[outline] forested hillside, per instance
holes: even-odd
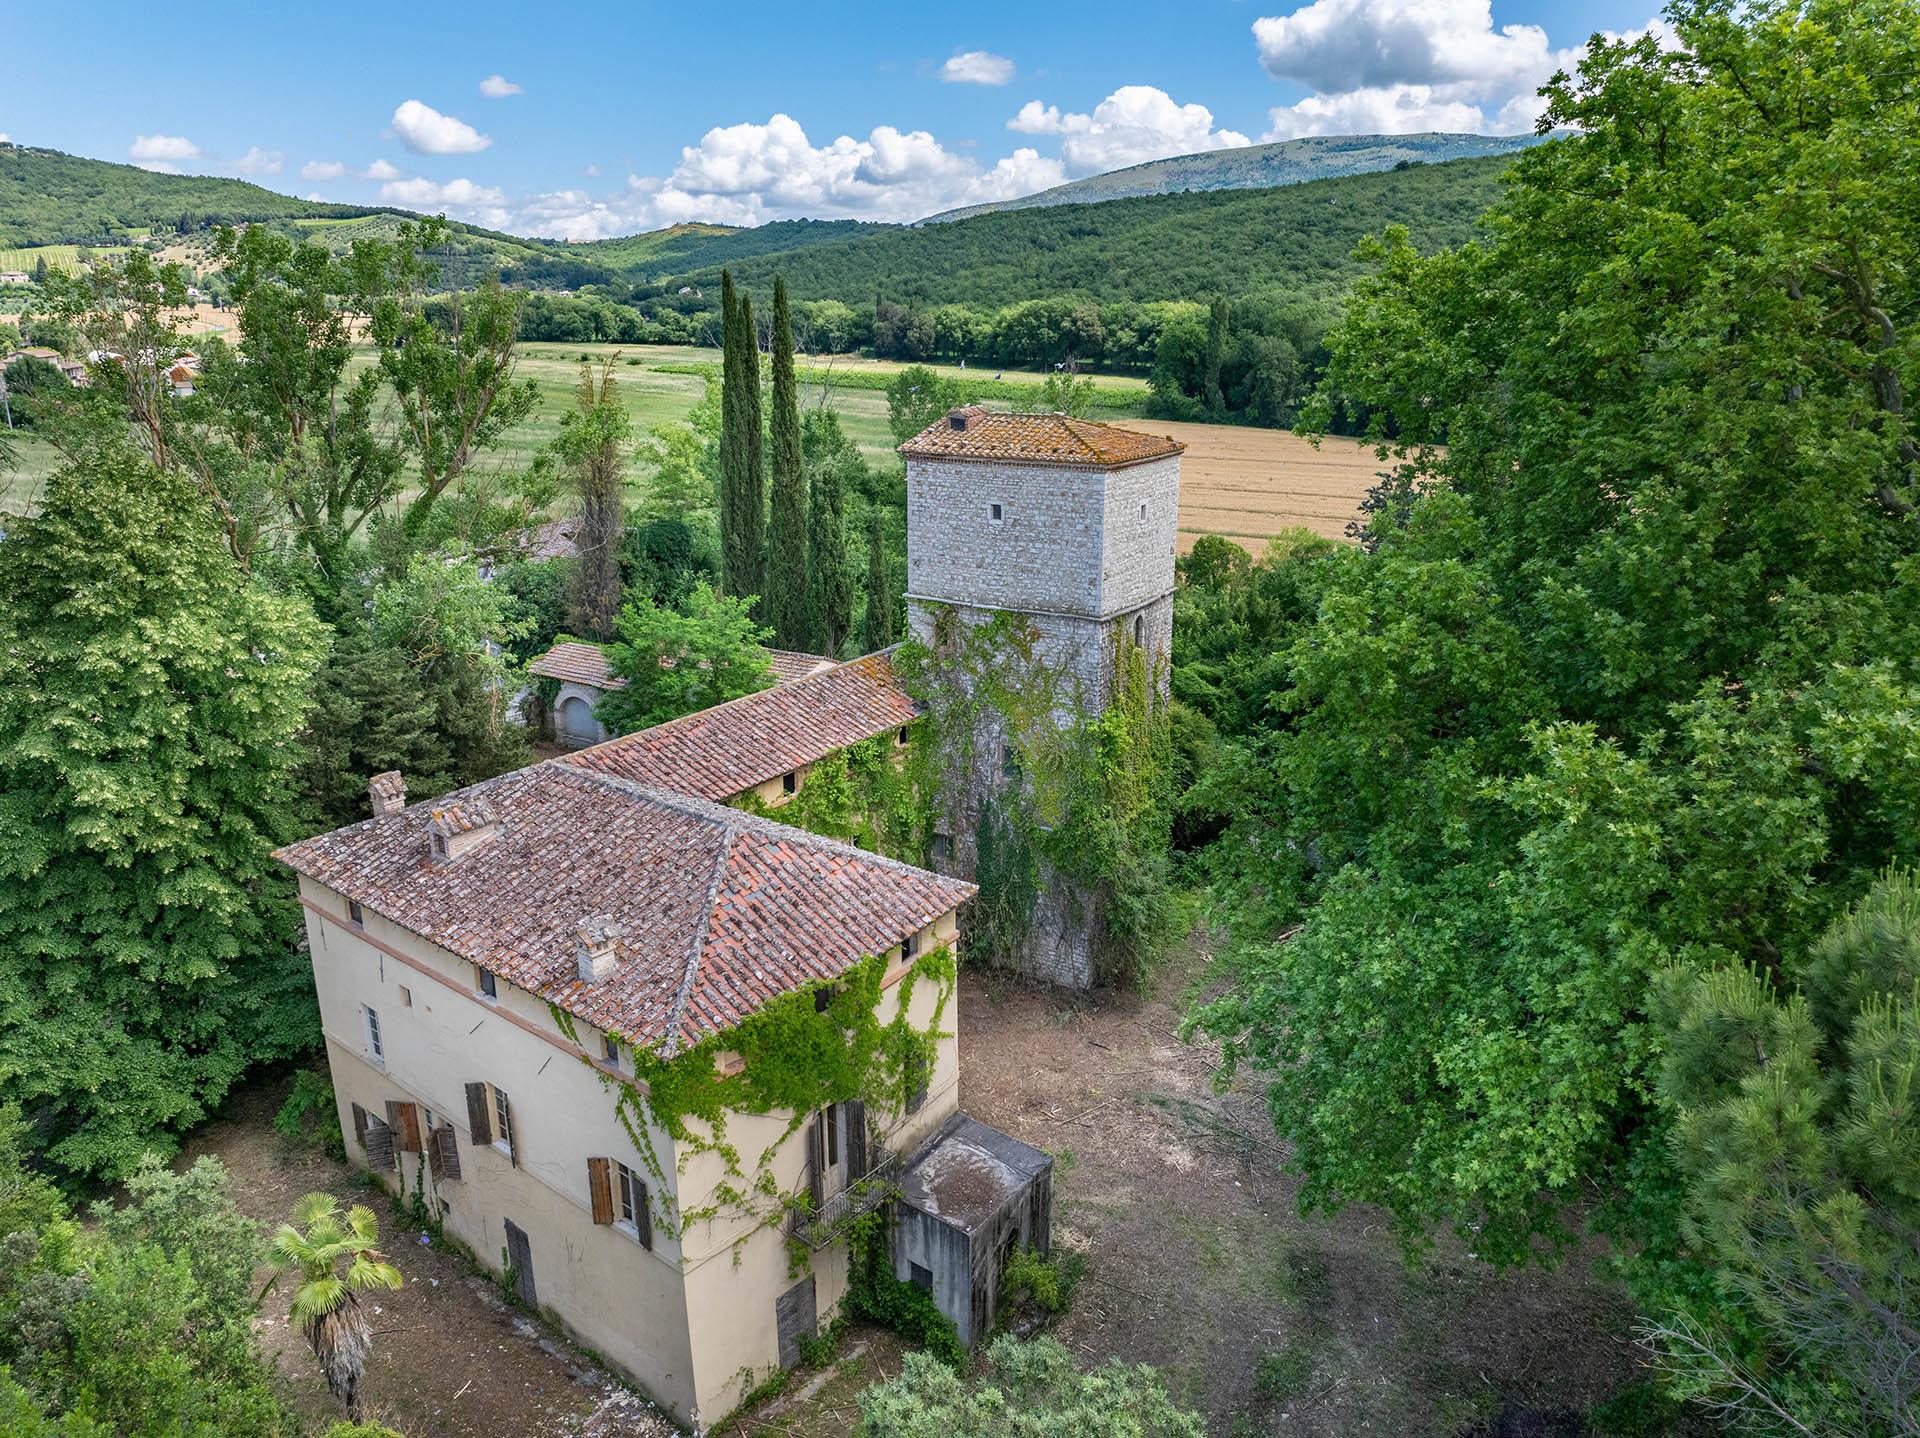
[[[891,231],[895,227],[850,220],[798,220],[774,222],[749,229],[687,223],[656,231],[566,247],[574,255],[619,273],[624,278],[636,284],[663,283],[679,275],[763,256],[789,252],[820,243]]]
[[[999,211],[1102,202],[1129,197],[1197,191],[1268,188],[1316,180],[1489,155],[1507,155],[1541,142],[1536,135],[1498,136],[1430,132],[1424,134],[1321,136],[1171,157],[1080,179],[1026,196],[942,212],[921,223],[945,222]]]
[[[129,230],[196,230],[215,223],[310,217],[355,217],[373,212],[363,207],[304,201],[237,179],[156,174],[133,166],[79,157],[57,151],[0,143],[0,247],[124,240]]]
[[[1100,300],[1180,300],[1273,287],[1302,297],[1333,295],[1357,272],[1351,253],[1361,239],[1392,224],[1405,225],[1424,249],[1456,244],[1470,237],[1475,219],[1498,197],[1505,158],[1491,157],[1263,190],[1179,194],[989,214],[948,224],[861,230],[846,238],[726,262],[743,285],[768,288],[776,272],[784,275],[795,298],[858,301],[879,293],[901,302],[996,305],[1043,296],[1077,294]],[[718,263],[677,277],[672,283],[718,284]]]

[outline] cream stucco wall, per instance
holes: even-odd
[[[380,1177],[409,1191],[422,1180],[449,1230],[493,1269],[500,1267],[507,1218],[528,1234],[539,1304],[696,1428],[718,1420],[779,1361],[774,1302],[794,1283],[784,1229],[726,1215],[696,1225],[677,1242],[656,1215],[651,1253],[620,1228],[593,1224],[586,1159],[607,1156],[656,1181],[618,1119],[601,1073],[556,1027],[544,1001],[499,979],[495,1002],[478,994],[473,966],[368,910],[356,926],[343,896],[301,879],[316,985],[343,1128],[355,1163],[367,1161],[352,1141],[352,1103],[383,1119],[388,1100],[416,1101],[456,1132],[463,1177],[436,1183],[417,1154],[399,1155],[402,1172]],[[926,1101],[913,1116],[869,1114],[894,1151],[909,1151],[958,1107],[957,1003],[948,1002]],[[475,1146],[469,1129],[465,1085],[490,1082],[510,1096],[519,1165],[494,1145]],[[693,1211],[707,1204],[725,1169],[712,1154],[686,1154],[682,1173],[670,1136],[656,1130],[651,1138],[670,1188]],[[735,1115],[727,1135],[752,1173],[759,1153],[786,1133],[788,1116]],[[845,1297],[845,1245],[833,1245],[811,1256],[822,1324]],[[783,1192],[805,1189],[805,1124],[782,1143],[770,1166]],[[877,1015],[884,1024],[894,1018],[903,966],[895,953]],[[931,1020],[937,985],[915,984],[909,1017],[922,1028]],[[924,933],[922,952],[957,941],[955,917],[948,913]],[[384,1061],[369,1054],[362,1006],[379,1011]],[[581,1025],[579,1039],[598,1056],[600,1035]]]

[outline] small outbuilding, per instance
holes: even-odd
[[[901,1171],[892,1240],[895,1275],[928,1291],[941,1312],[954,1322],[961,1342],[969,1346],[991,1333],[1008,1262],[1018,1247],[1049,1251],[1053,1157],[963,1113],[952,1117]]]
[[[572,747],[585,747],[603,742],[610,736],[593,712],[596,705],[612,689],[625,687],[626,681],[610,674],[604,651],[597,645],[570,641],[558,643],[528,666],[528,674],[556,681],[558,688],[552,703],[554,737],[558,743]]]

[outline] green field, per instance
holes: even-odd
[[[700,374],[679,372],[692,365],[719,365],[720,350],[692,346],[580,345],[529,343],[519,347],[520,374],[537,382],[542,400],[536,414],[483,463],[489,468],[525,466],[558,433],[561,417],[572,408],[582,356],[597,364],[609,355],[615,356],[618,392],[638,431],[686,417],[705,391]],[[826,402],[840,417],[847,433],[871,463],[896,463],[884,390],[820,382],[815,374],[855,376],[868,383],[906,368],[902,364],[853,356],[802,356],[800,362],[809,378],[799,387],[802,407]],[[0,512],[28,512],[37,504],[39,493],[56,460],[51,447],[38,440],[18,440],[23,465],[13,473],[0,477]],[[1146,391],[1143,379],[1103,375],[1094,381],[1101,390],[1134,397]],[[936,364],[927,368],[957,379],[981,379],[981,370]],[[1043,374],[1010,370],[1002,372],[1008,381],[1042,382]],[[637,463],[632,470],[636,483],[645,480],[646,465]],[[1095,418],[1107,413],[1096,406]]]
[[[32,274],[38,260],[44,258],[51,269],[71,270],[78,268],[80,252],[84,248],[92,255],[103,258],[116,257],[128,253],[128,247],[120,246],[84,247],[72,244],[49,245],[0,249],[0,270],[19,270]]]

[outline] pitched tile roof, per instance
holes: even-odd
[[[711,800],[721,800],[863,740],[909,725],[917,712],[893,668],[886,650],[647,729],[569,754],[556,762],[580,766]]]
[[[604,651],[599,645],[564,640],[528,664],[528,673],[565,682],[572,682],[604,690],[625,687],[627,681],[611,674]],[[777,684],[789,684],[835,665],[835,661],[825,656],[768,648],[766,652]]]
[[[884,951],[967,899],[973,886],[731,809],[555,759],[283,848],[275,856],[320,883],[600,1028],[670,1054],[734,1025],[778,994],[837,976],[867,956]],[[451,862],[434,863],[429,848],[429,815],[454,809],[499,815],[496,834]],[[590,918],[610,920],[619,929],[617,969],[597,985],[579,979],[579,926]]]
[[[595,644],[568,641],[555,644],[551,649],[528,664],[529,674],[606,690],[626,687],[626,681],[611,675],[604,651]]]
[[[1061,466],[1114,467],[1181,453],[1186,446],[1172,439],[1064,415],[990,412],[976,406],[951,412],[898,447],[907,458],[967,458]]]

